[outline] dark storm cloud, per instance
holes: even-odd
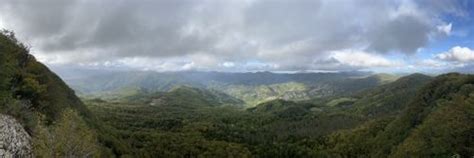
[[[407,53],[413,53],[419,48],[424,45],[428,43],[430,32],[433,31],[429,23],[417,17],[409,15],[402,15],[398,17],[377,28],[372,35],[370,40],[372,41],[370,47],[377,52],[387,52],[392,50],[399,51]]]
[[[7,5],[3,6],[3,13],[8,13],[7,22],[12,22],[12,24],[19,33],[24,34],[29,38],[36,40],[39,48],[45,51],[44,53],[59,51],[68,51],[80,49],[94,49],[115,50],[118,55],[124,56],[141,54],[152,55],[178,55],[188,50],[200,50],[205,48],[209,44],[206,38],[187,37],[181,39],[180,32],[181,26],[185,26],[194,6],[196,6],[196,1],[189,0],[157,1],[69,1],[57,0],[35,1],[16,0],[12,1],[7,1]],[[153,50],[161,50],[157,52]]]
[[[2,19],[8,17],[8,22],[18,23],[20,25],[15,25],[15,27],[20,27],[17,29],[26,30],[31,34],[28,36],[38,37],[42,37],[54,35],[59,31],[64,28],[67,23],[63,23],[71,16],[72,16],[70,10],[74,8],[76,1],[74,0],[69,1],[57,0],[40,1],[10,0],[2,0],[1,6],[3,17],[2,15]]]
[[[212,69],[227,62],[244,65],[252,61],[257,61],[264,65],[277,69],[299,69],[325,67],[322,63],[314,63],[331,57],[331,52],[343,50],[356,50],[374,53],[400,52],[409,54],[426,45],[434,34],[438,33],[437,26],[447,24],[438,17],[446,12],[462,16],[458,3],[433,1],[391,1],[369,0],[356,1],[348,0],[299,0],[295,1],[283,0],[204,0],[200,1],[192,0],[102,0],[1,0],[0,17],[6,27],[15,30],[19,36],[33,46],[38,55],[48,61],[70,63],[90,63],[119,61],[123,63],[141,63],[132,58],[146,59],[157,64],[147,64],[146,66],[162,65],[166,68],[180,65],[184,67],[204,67]]]

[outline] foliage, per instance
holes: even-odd
[[[200,156],[204,153],[226,157],[231,156],[222,153],[246,153],[238,156],[265,157],[407,157],[411,156],[426,157],[468,156],[473,154],[473,115],[474,77],[469,75],[449,74],[433,78],[418,74],[414,74],[385,85],[350,96],[339,98],[328,98],[310,101],[297,102],[278,99],[262,103],[254,107],[243,110],[232,106],[208,106],[214,103],[199,101],[199,98],[187,99],[188,96],[208,97],[204,95],[192,95],[195,89],[188,88],[154,95],[161,96],[174,96],[153,105],[145,104],[157,97],[138,96],[132,100],[88,100],[87,105],[109,127],[110,133],[118,133],[119,137],[132,146],[128,152],[131,156],[146,157],[152,155],[160,155],[166,157]],[[216,149],[216,146],[232,146],[231,150]],[[190,108],[182,105],[192,105],[200,108]]]
[[[111,100],[93,99],[85,102],[94,114],[107,125],[111,127],[107,133],[117,133],[119,138],[131,145],[130,151],[124,151],[134,157],[148,157],[152,155],[158,155],[162,157],[185,157],[189,155],[198,157],[204,155],[222,157],[236,156],[241,157],[255,156],[272,157],[279,155],[296,156],[311,156],[315,154],[312,149],[314,144],[308,142],[318,142],[320,137],[339,129],[348,129],[363,121],[356,116],[348,114],[311,112],[310,109],[316,106],[310,103],[301,103],[277,100],[261,104],[254,108],[246,110],[233,106],[212,106],[217,102],[205,100],[214,97],[195,93],[197,89],[185,87],[165,93],[155,93],[156,96],[139,96],[133,97],[128,100]],[[149,102],[165,96],[168,98],[153,102],[152,106]]]
[[[356,95],[356,98],[360,98],[352,104],[347,104],[353,107],[351,110],[352,112],[371,117],[378,117],[388,115],[392,115],[397,114],[404,110],[413,97],[416,96],[416,92],[425,84],[433,78],[422,74],[413,74],[401,78],[389,84],[382,85],[372,89],[364,91]]]
[[[353,130],[332,135],[327,149],[333,153],[333,156],[350,157],[358,156],[375,157],[447,157],[456,156],[468,157],[474,154],[472,142],[474,125],[472,123],[473,119],[472,110],[474,105],[472,99],[474,88],[474,76],[470,75],[462,75],[453,73],[439,76],[420,89],[415,96],[398,115],[383,117],[382,121],[369,122]]]
[[[35,150],[35,155],[39,157],[98,157],[99,155],[98,149],[100,148],[98,144],[96,139],[96,135],[87,125],[77,113],[70,109],[64,111],[61,115],[60,119],[56,122],[52,126],[48,128],[40,123],[39,124],[35,134],[34,144]]]
[[[14,117],[19,120],[29,133],[36,137],[36,131],[42,131],[38,128],[46,128],[62,118],[63,123],[72,123],[63,119],[73,119],[69,121],[80,121],[84,120],[87,123],[78,122],[78,129],[84,129],[83,126],[92,126],[97,127],[99,124],[87,109],[81,101],[69,87],[55,74],[29,54],[29,48],[18,41],[15,37],[13,32],[3,30],[0,34],[0,113],[6,114]],[[71,109],[79,113],[81,119],[75,116],[63,118],[62,114],[65,109]],[[42,116],[44,125],[39,126],[37,122],[40,121],[38,116]],[[63,131],[67,133],[72,131]]]
[[[29,54],[29,48],[17,41],[13,32],[3,31],[0,35],[0,67],[2,71],[0,73],[0,97],[2,97],[2,104],[3,112],[13,111],[11,110],[5,110],[10,108],[14,105],[28,105],[27,110],[32,112],[37,111],[43,113],[49,122],[55,120],[63,109],[69,108],[73,108],[79,111],[83,115],[87,115],[88,113],[81,101],[75,96],[74,91],[67,86],[63,81],[45,66],[35,60],[33,56]],[[19,116],[23,114],[10,113],[6,113],[15,116]],[[14,103],[16,102],[20,102],[22,104]],[[30,129],[33,127],[27,127]]]

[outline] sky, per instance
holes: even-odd
[[[14,31],[19,39],[31,47],[31,53],[39,60],[49,66],[77,67],[105,69],[122,69],[164,71],[224,71],[228,72],[257,71],[350,71],[358,70],[380,72],[420,72],[439,73],[453,71],[468,71],[474,68],[474,49],[473,18],[474,2],[466,0],[265,0],[95,0],[0,0],[0,28]]]

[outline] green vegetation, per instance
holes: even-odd
[[[289,82],[287,83],[283,83],[268,85],[261,85],[257,86],[247,85],[236,85],[224,86],[220,87],[216,85],[216,86],[210,88],[216,89],[220,89],[224,92],[228,94],[244,101],[249,106],[254,106],[260,103],[271,100],[276,99],[299,100],[305,100],[310,98],[308,93],[309,89],[305,84],[293,82]]]
[[[96,141],[98,138],[93,134],[93,130],[89,130],[90,127],[101,127],[86,107],[74,93],[61,79],[42,64],[36,61],[34,57],[30,55],[27,47],[16,40],[13,32],[5,31],[0,32],[0,113],[15,117],[35,139],[35,150],[38,156],[43,155],[48,158],[51,154],[58,155],[73,155],[79,157],[102,154],[112,154],[104,148],[96,148],[93,146],[100,146]],[[94,149],[85,149],[84,146],[94,147]],[[69,146],[63,146],[66,141]],[[60,137],[71,139],[64,140]],[[70,125],[74,125],[72,129]]]
[[[88,115],[88,111],[79,99],[75,96],[74,91],[67,86],[59,77],[50,71],[47,67],[36,61],[34,57],[30,55],[27,47],[17,41],[12,32],[4,31],[0,36],[0,46],[1,56],[0,60],[2,71],[0,78],[1,83],[0,87],[1,87],[2,100],[7,101],[2,104],[3,111],[12,111],[11,115],[21,117],[21,114],[15,114],[11,108],[19,108],[17,106],[25,106],[23,110],[27,110],[39,112],[45,115],[47,121],[52,121],[58,118],[61,111],[67,108],[72,108],[78,111],[83,115]]]
[[[353,98],[347,98],[344,97],[340,98],[334,99],[328,102],[327,105],[328,106],[332,107],[337,106],[352,106],[357,99]]]
[[[99,100],[92,100],[87,102],[92,111],[103,120],[105,124],[111,126],[114,131],[107,131],[118,134],[119,137],[124,139],[131,146],[125,152],[134,157],[151,157],[155,156],[166,157],[178,157],[188,155],[213,156],[218,157],[223,154],[233,154],[238,157],[248,155],[248,151],[240,145],[226,142],[205,139],[201,132],[207,130],[212,127],[211,121],[216,118],[222,117],[232,111],[231,107],[204,107],[176,106],[172,104],[151,105],[133,102],[129,103],[117,102],[107,102]]]
[[[253,155],[272,156],[284,155],[291,156],[308,156],[314,154],[311,144],[304,141],[318,141],[322,136],[338,129],[348,129],[361,122],[359,117],[347,114],[327,113],[312,113],[309,109],[315,105],[309,104],[301,104],[280,100],[272,101],[247,110],[233,106],[210,106],[206,103],[200,106],[179,106],[163,101],[153,105],[143,104],[148,102],[143,100],[139,102],[131,101],[107,101],[96,99],[85,102],[90,109],[107,125],[112,127],[113,133],[118,133],[120,138],[132,145],[128,153],[135,157],[150,157],[154,156],[165,157],[187,157],[185,155],[227,157],[231,156],[244,157]],[[182,92],[186,94],[190,92]]]
[[[92,131],[78,114],[72,110],[65,110],[62,114],[58,121],[51,127],[47,128],[43,125],[38,125],[38,129],[36,130],[34,142],[35,155],[39,157],[96,157],[100,156],[98,151],[102,148],[97,144],[97,137],[93,131]]]
[[[204,153],[208,156],[267,157],[399,157],[415,156],[424,157],[468,156],[474,154],[472,143],[474,124],[473,125],[474,76],[450,74],[434,78],[419,74],[413,74],[384,85],[346,97],[332,97],[309,101],[296,102],[279,99],[262,103],[247,109],[237,106],[213,106],[214,101],[187,100],[187,96],[214,98],[215,96],[196,95],[196,88],[182,88],[181,90],[137,96],[130,100],[88,100],[86,105],[110,127],[108,128],[133,147],[128,152],[131,156],[143,157],[158,155],[164,157],[185,157],[191,155],[199,157]],[[177,96],[151,105],[152,99],[168,95]],[[174,99],[180,99],[177,103]]]
[[[403,77],[389,84],[383,85],[360,93],[354,96],[359,99],[350,106],[355,107],[351,109],[354,113],[358,113],[364,115],[373,117],[377,117],[386,115],[397,114],[404,110],[413,97],[416,96],[417,90],[432,79],[432,77],[420,74],[414,74],[407,76]]]
[[[467,157],[472,156],[474,147],[472,143],[474,134],[473,132],[474,126],[472,122],[474,118],[472,111],[474,105],[472,101],[474,94],[474,76],[470,75],[450,74],[446,74],[436,78],[417,92],[415,97],[411,100],[401,113],[393,117],[389,116],[381,119],[369,122],[353,130],[338,132],[330,136],[329,151],[335,155],[345,157],[350,157],[363,155],[373,157],[405,157],[409,156],[420,157],[447,157],[456,156]]]

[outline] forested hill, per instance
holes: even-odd
[[[29,49],[18,41],[12,32],[6,31],[0,32],[0,113],[6,115],[12,116],[21,123],[26,130],[33,138],[33,144],[34,154],[40,157],[65,156],[74,156],[78,157],[100,155],[101,153],[108,154],[104,147],[98,143],[98,138],[94,131],[91,127],[98,127],[98,123],[80,99],[76,96],[74,91],[67,86],[56,74],[51,71],[44,65],[39,62],[29,53]]]
[[[172,89],[167,92],[155,92],[151,93],[143,92],[136,95],[123,98],[121,100],[136,102],[143,104],[148,104],[152,106],[175,106],[183,108],[194,108],[211,107],[226,106],[230,106],[243,107],[244,102],[240,100],[221,92],[185,86],[179,86]]]
[[[474,155],[474,75],[463,75],[455,73],[440,75],[417,91],[414,97],[408,101],[404,109],[399,114],[394,117],[390,116],[384,117],[370,121],[354,129],[336,133],[329,137],[330,143],[328,152],[334,155],[345,157],[363,156],[364,157],[450,157],[454,156],[467,157]]]
[[[69,108],[75,109],[83,115],[88,115],[88,112],[84,105],[71,89],[55,74],[49,70],[46,66],[36,61],[34,57],[30,55],[27,47],[17,41],[12,32],[3,32],[0,36],[0,93],[2,97],[2,108],[7,108],[2,111],[11,111],[16,108],[12,106],[24,106],[23,109],[42,113],[49,121],[53,121],[58,118],[62,110]],[[19,105],[12,105],[11,103],[16,101],[21,102]]]
[[[149,96],[137,96],[120,101],[94,100],[87,101],[88,107],[110,126],[110,131],[117,131],[121,138],[126,138],[131,145],[129,154],[141,157],[156,155],[167,157],[179,157],[187,155],[207,156],[262,157],[427,157],[471,156],[474,152],[472,144],[473,140],[474,96],[473,82],[474,76],[453,73],[434,77],[418,74],[409,75],[392,82],[352,95],[340,97],[331,97],[301,101],[290,101],[278,99],[265,102],[244,110],[230,106],[206,106],[215,104],[199,97],[204,95],[197,95],[198,89],[186,87],[163,93],[156,93]],[[136,102],[142,98],[145,102]],[[193,99],[186,98],[194,95]]]
[[[348,100],[352,100],[352,112],[372,117],[376,117],[390,115],[399,114],[407,105],[416,94],[420,87],[422,87],[433,79],[433,77],[421,74],[410,74],[412,75],[405,76],[393,82],[360,92]]]

